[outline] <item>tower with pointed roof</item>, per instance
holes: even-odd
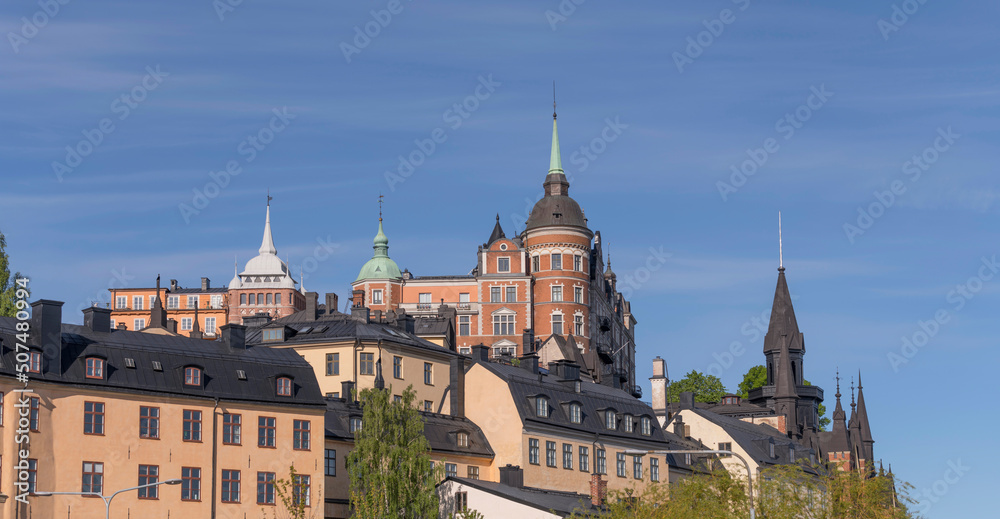
[[[274,242],[271,225],[270,203],[272,197],[268,196],[262,240],[257,255],[247,262],[242,272],[236,271],[228,286],[229,298],[229,311],[228,322],[232,324],[242,324],[242,320],[260,313],[266,313],[273,319],[284,317],[305,308],[305,295],[297,288],[287,263],[279,258]]]
[[[402,301],[402,292],[403,278],[402,273],[397,264],[389,256],[389,240],[383,229],[383,220],[381,208],[382,199],[380,195],[380,206],[377,233],[373,241],[373,255],[362,267],[352,286],[353,293],[352,300],[352,305],[356,307],[364,306],[374,311],[386,312],[396,307]]]

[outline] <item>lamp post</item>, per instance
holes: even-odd
[[[750,499],[750,519],[755,519],[755,513],[752,482],[752,476],[748,462],[738,453],[728,450],[656,450],[656,451],[632,449],[626,449],[625,454],[633,455],[658,454],[718,454],[735,456],[743,463],[748,475],[748,488]]]
[[[36,496],[46,496],[69,495],[97,497],[101,498],[104,502],[106,506],[106,519],[110,519],[110,506],[113,499],[119,494],[124,492],[157,486],[165,484],[172,485],[182,484],[182,479],[171,479],[163,481],[141,485],[119,490],[113,493],[109,497],[96,492],[55,492],[37,491],[32,494]]]

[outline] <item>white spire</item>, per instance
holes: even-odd
[[[267,204],[265,228],[262,243],[259,251],[260,254],[276,254],[276,250],[273,242],[270,224],[270,216],[269,203]]]
[[[302,294],[306,294],[306,291],[304,285],[304,276],[303,271],[300,267],[300,291]]]
[[[782,246],[781,225],[781,214],[779,210],[779,268],[783,268]]]

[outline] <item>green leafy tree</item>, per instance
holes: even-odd
[[[671,383],[668,389],[668,402],[678,402],[681,392],[693,392],[697,402],[711,403],[712,402],[719,402],[726,393],[726,389],[719,378],[712,375],[707,375],[693,370],[682,379]]]
[[[749,391],[766,385],[767,381],[767,375],[766,368],[762,365],[758,365],[749,369],[740,383],[738,387],[738,395],[742,398],[748,398]],[[818,413],[820,417],[819,426],[821,430],[826,430],[831,422],[830,418],[825,416],[827,411],[826,407],[823,403],[819,403]],[[804,385],[811,385],[810,381],[804,380]]]
[[[20,272],[11,275],[9,261],[9,257],[6,251],[6,243],[5,236],[0,231],[0,317],[14,317],[18,310],[16,303],[18,299],[18,289],[25,290],[21,294],[25,300],[30,294],[26,287],[18,285],[17,280],[22,277]]]
[[[441,475],[432,468],[429,443],[423,433],[424,425],[415,405],[415,393],[410,385],[403,393],[401,402],[392,401],[391,390],[365,389],[360,393],[359,400],[363,409],[361,430],[355,432],[355,449],[349,454],[350,494],[355,519],[409,518],[418,519],[436,518],[438,513],[438,498],[435,486]]]
[[[283,508],[280,515],[277,507],[270,508],[270,518],[305,519],[314,516],[308,512],[308,501],[315,498],[307,493],[311,491],[305,485],[301,475],[296,472],[294,465],[289,467],[289,477],[279,479],[274,482],[276,495]],[[263,518],[268,519],[268,510],[262,509]]]

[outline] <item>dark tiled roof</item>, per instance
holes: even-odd
[[[467,419],[441,414],[418,411],[424,422],[424,435],[435,453],[447,453],[489,458],[494,458],[494,452],[482,431],[476,424]],[[332,439],[353,442],[353,433],[350,432],[349,423],[351,417],[362,417],[362,408],[355,403],[347,403],[343,398],[326,398],[327,410],[325,421],[326,437]],[[469,434],[469,447],[458,447],[456,435],[460,431]]]
[[[95,332],[83,326],[62,323],[62,368],[45,359],[42,373],[31,374],[31,379],[125,392],[171,394],[195,397],[289,405],[323,405],[323,400],[312,367],[293,351],[258,347],[234,350],[221,341],[209,341],[159,334],[119,330],[108,332]],[[0,334],[2,362],[0,374],[14,376],[15,357],[14,318],[0,318]],[[106,359],[105,379],[88,379],[85,375],[85,359],[91,355]],[[184,385],[184,367],[197,366],[203,370],[203,385],[198,387]],[[280,375],[293,378],[293,397],[276,396],[276,380]],[[246,380],[238,378],[237,369],[245,372]],[[154,362],[161,368],[154,370]]]
[[[495,482],[455,477],[447,477],[445,481],[451,480],[464,485],[484,491],[521,504],[533,507],[546,512],[553,512],[563,517],[571,515],[575,512],[594,512],[590,496],[575,493],[546,490],[529,487],[518,488]]]
[[[398,329],[386,323],[372,322],[366,323],[345,314],[325,314],[311,319],[302,311],[271,322],[265,327],[272,327],[282,324],[295,331],[292,335],[286,337],[284,341],[276,343],[263,343],[263,346],[285,344],[302,344],[360,339],[366,341],[376,341],[381,340],[417,348],[449,356],[455,356],[459,354],[430,342],[415,335]],[[247,329],[247,342],[253,344],[262,344],[262,328]]]
[[[452,322],[449,318],[443,317],[417,317],[415,320],[415,333],[419,335],[446,335],[451,328]]]

